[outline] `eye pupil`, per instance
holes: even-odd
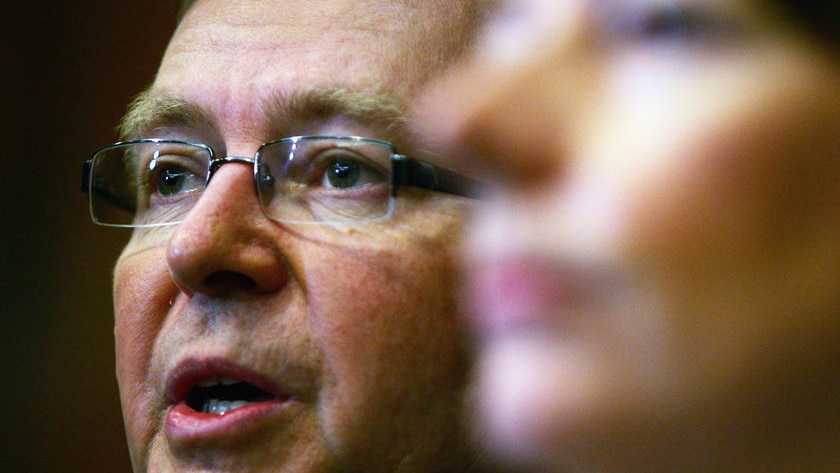
[[[177,172],[171,169],[166,169],[160,172],[158,183],[158,191],[163,195],[171,195],[180,191],[183,186],[185,179],[185,172]]]
[[[331,185],[338,188],[342,188],[351,187],[357,184],[361,175],[360,165],[352,161],[344,159],[338,159],[329,166],[327,177]]]

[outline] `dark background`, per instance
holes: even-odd
[[[175,24],[176,0],[131,1],[125,0],[4,1],[0,7],[0,174],[0,383],[0,472],[129,472],[130,467],[120,412],[114,369],[111,287],[112,265],[129,233],[124,230],[95,227],[88,219],[85,197],[80,191],[80,165],[95,148],[116,140],[114,128],[131,98],[150,83]]]

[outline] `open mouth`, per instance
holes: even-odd
[[[298,411],[299,404],[288,390],[276,384],[274,378],[245,364],[237,363],[225,358],[187,358],[170,370],[166,378],[165,394],[167,406],[164,423],[167,440],[181,446],[194,445],[198,442],[219,441],[223,439],[244,438],[291,418]]]
[[[275,396],[264,390],[247,382],[234,378],[225,377],[221,378],[204,380],[196,384],[189,392],[185,401],[188,406],[197,412],[208,414],[223,415],[233,410],[255,403],[273,400]]]

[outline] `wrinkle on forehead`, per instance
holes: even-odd
[[[486,0],[327,0],[256,2],[201,0],[193,5],[178,29],[167,53],[212,52],[217,53],[241,51],[244,44],[251,50],[304,51],[315,49],[321,51],[349,49],[354,62],[361,56],[370,55],[381,56],[380,64],[390,64],[405,78],[414,78],[415,85],[455,60],[472,47],[478,28],[491,8]]]
[[[203,0],[196,3],[186,15],[175,34],[176,38],[185,44],[193,43],[219,50],[236,49],[242,44],[287,42],[291,45],[309,43],[320,40],[325,33],[352,42],[357,42],[360,33],[374,33],[379,42],[386,43],[396,38],[389,34],[399,31],[404,34],[408,30],[423,26],[417,24],[417,13],[422,12],[427,23],[435,20],[428,15],[433,11],[425,6],[426,1],[339,0],[273,1],[254,2],[219,0]],[[416,21],[404,21],[408,16]]]
[[[272,138],[289,130],[297,121],[323,122],[333,118],[374,126],[377,132],[385,132],[384,139],[392,140],[405,129],[403,106],[420,89],[420,85],[452,62],[469,47],[478,22],[481,0],[363,0],[253,1],[199,0],[188,11],[170,43],[153,86],[134,101],[119,127],[123,139],[139,138],[157,128],[199,126],[250,140]]]

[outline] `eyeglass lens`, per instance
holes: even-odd
[[[375,220],[388,217],[393,207],[390,192],[390,161],[393,151],[388,143],[362,139],[322,137],[297,137],[270,142],[259,149],[254,166],[256,185],[261,207],[267,216],[280,221],[296,223],[351,222]],[[97,223],[122,226],[153,226],[180,222],[193,207],[210,179],[212,151],[203,145],[174,141],[143,140],[115,145],[99,151],[92,160],[90,188],[91,214]]]

